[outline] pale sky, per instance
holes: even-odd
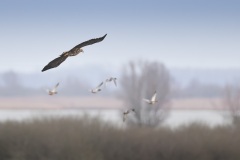
[[[87,1],[75,0],[43,0],[39,1],[25,0],[2,0],[0,3],[0,41],[1,45],[0,50],[0,71],[13,70],[24,72],[40,71],[48,62],[57,57],[64,51],[69,50],[76,45],[89,39],[100,37],[107,33],[108,34],[104,41],[90,46],[84,47],[84,53],[75,57],[71,57],[58,67],[64,68],[68,68],[86,65],[97,65],[107,67],[119,67],[134,59],[142,59],[158,61],[164,63],[167,67],[178,68],[240,68],[240,1],[236,0],[129,0],[123,0],[119,1],[107,0],[91,0]]]

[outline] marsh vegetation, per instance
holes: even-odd
[[[97,117],[91,118],[87,116],[81,117],[49,117],[25,120],[21,122],[13,121],[4,122],[0,123],[0,159],[3,160],[87,160],[129,160],[157,160],[161,159],[166,160],[227,160],[240,159],[240,127],[235,125],[221,126],[211,128],[201,124],[193,124],[173,129],[165,127],[151,128],[153,127],[117,127],[108,122],[104,122]]]

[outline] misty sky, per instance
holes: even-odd
[[[63,52],[86,40],[99,37],[107,33],[108,35],[104,41],[84,48],[85,53],[68,59],[57,69],[88,65],[97,65],[107,67],[119,67],[125,64],[130,60],[137,59],[156,60],[163,63],[168,67],[176,68],[178,67],[183,68],[187,67],[194,68],[240,68],[240,1],[236,0],[124,0],[119,1],[107,0],[90,0],[86,1],[76,0],[43,0],[39,1],[27,0],[0,0],[0,41],[1,45],[0,50],[0,71],[11,70],[25,72],[40,71],[51,60],[58,56]]]

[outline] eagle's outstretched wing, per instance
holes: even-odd
[[[101,42],[107,35],[106,33],[103,37],[92,39],[89,40],[81,43],[76,46],[69,51],[74,50],[77,48],[81,48],[85,46],[94,44],[95,43]]]
[[[56,58],[47,64],[42,70],[42,72],[43,72],[49,69],[57,67],[63,62],[67,59],[68,56],[61,56],[57,58]]]

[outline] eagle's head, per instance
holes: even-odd
[[[84,53],[84,50],[80,48],[79,52],[82,53],[80,52]]]
[[[68,56],[68,52],[64,52],[59,56]]]

